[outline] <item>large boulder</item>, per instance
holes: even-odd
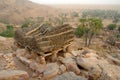
[[[27,72],[19,70],[3,70],[1,71],[0,72],[0,80],[29,80],[29,76]]]
[[[40,74],[44,72],[46,68],[46,65],[35,63],[37,62],[33,62],[28,66],[34,71],[38,73],[36,74]]]
[[[32,61],[24,57],[20,56],[16,57],[23,63],[27,66],[29,66],[32,62]]]
[[[77,64],[83,68],[84,70],[88,70],[89,74],[89,76],[90,80],[120,80],[120,75],[119,77],[120,73],[119,75],[120,67],[109,63],[106,59],[96,56],[98,55],[94,53],[88,53],[84,55],[89,55],[89,57],[80,57],[80,56],[76,58],[76,60]]]
[[[61,74],[65,72],[66,70],[66,66],[62,65],[60,65],[59,70],[60,75]]]
[[[58,73],[59,71],[59,67],[57,63],[50,63],[46,65],[46,69],[43,73],[43,77],[45,80],[48,79],[55,77]]]
[[[71,72],[67,72],[63,74],[58,76],[54,79],[52,80],[87,80],[87,79],[80,76],[77,76],[75,73]]]
[[[106,55],[107,58],[108,60],[109,61],[112,62],[113,64],[120,66],[120,60],[119,60],[119,55],[117,55],[117,58],[115,58],[109,55]],[[118,58],[118,59],[117,58]]]
[[[74,59],[70,58],[66,58],[61,61],[66,67],[68,71],[71,71],[77,74],[80,74],[80,70],[77,65]]]

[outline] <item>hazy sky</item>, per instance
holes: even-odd
[[[42,4],[120,4],[120,0],[29,0],[35,2]]]

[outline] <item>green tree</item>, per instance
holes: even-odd
[[[117,27],[116,24],[110,24],[106,27],[110,30],[113,30]]]
[[[99,33],[99,32],[102,28],[103,27],[102,20],[100,19],[95,18],[91,18],[90,20],[89,18],[89,27],[90,25],[89,37],[88,46],[87,44],[88,48],[91,43],[92,39],[94,35]]]
[[[75,33],[77,37],[82,37],[84,34],[84,29],[79,25],[76,30]]]
[[[115,23],[119,22],[119,19],[118,18],[114,18],[113,23]]]
[[[103,27],[102,20],[97,18],[87,18],[89,19],[82,18],[84,19],[80,19],[81,25],[83,27],[84,31],[85,42],[85,46],[89,47],[89,46],[91,43],[92,39],[94,35],[99,33],[99,32],[102,28]]]
[[[88,40],[88,38],[89,26],[87,25],[88,21],[86,18],[82,18],[81,20],[80,18],[81,26],[84,30],[85,43],[85,46],[87,46]]]
[[[119,31],[117,32],[116,30],[114,36],[118,39],[120,39],[120,24],[117,29]]]
[[[79,14],[77,12],[73,12],[72,15],[72,17],[79,17]]]
[[[66,16],[67,18],[67,14],[63,13],[62,12],[59,16],[58,20],[57,18],[58,24],[59,25],[63,25],[67,20]]]

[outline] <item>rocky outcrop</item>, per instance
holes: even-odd
[[[13,38],[9,38],[1,37],[0,35],[0,52],[3,53],[8,53],[13,52],[13,50],[11,46],[13,46],[13,42],[14,42]]]
[[[76,60],[77,64],[83,68],[83,69],[88,71],[89,75],[86,76],[88,76],[90,80],[119,80],[120,78],[119,74],[120,68],[120,67],[117,66],[109,63],[106,59],[99,57],[97,54],[93,53],[87,53],[82,56],[86,56],[86,55],[90,57],[82,57],[80,56],[76,58]]]
[[[49,79],[54,77],[58,74],[59,70],[59,65],[58,67],[57,63],[51,63],[47,64],[46,70],[43,72],[43,79]]]
[[[64,73],[67,69],[66,70],[66,66],[62,65],[59,67],[59,74],[60,74]]]
[[[80,76],[77,76],[75,73],[71,72],[67,72],[63,74],[58,76],[54,79],[52,80],[87,80],[87,79]]]
[[[68,71],[72,71],[77,74],[80,74],[80,69],[78,68],[76,63],[74,59],[70,58],[66,58],[61,61],[66,67]]]
[[[0,70],[11,69],[17,69],[17,66],[14,61],[13,54],[11,53],[6,54],[0,53]]]
[[[109,55],[106,55],[106,58],[105,58],[98,56],[96,51],[85,48],[85,49],[73,51],[69,52],[71,53],[66,53],[63,57],[61,56],[58,57],[58,61],[55,63],[46,62],[44,57],[41,57],[32,53],[33,54],[25,55],[29,53],[25,51],[27,50],[17,50],[17,58],[26,65],[34,72],[33,77],[38,78],[42,80],[75,80],[118,80],[120,79],[119,74],[120,69],[119,64],[120,60],[118,55],[117,58],[113,57]],[[4,55],[0,55],[1,58]]]
[[[0,72],[0,80],[29,80],[29,76],[27,72],[19,70],[3,70],[1,71]]]

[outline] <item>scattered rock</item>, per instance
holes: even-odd
[[[89,60],[88,62],[83,60],[83,58],[77,57],[76,60],[77,64],[83,68],[84,69],[89,71],[90,69],[91,71],[92,66],[91,65],[93,64],[89,65]]]
[[[3,70],[7,64],[7,62],[3,55],[1,53],[0,58],[0,70]]]
[[[90,53],[83,54],[82,57],[86,58],[93,57],[91,58],[96,58],[100,59],[100,57],[96,54],[92,52],[88,52]]]
[[[80,56],[84,51],[85,50],[79,50],[75,51],[71,51],[71,54],[76,57],[76,56]]]
[[[0,80],[29,80],[29,76],[27,72],[19,70],[3,70],[1,71],[0,72]]]
[[[118,66],[113,65],[108,63],[109,64],[104,64],[104,62],[100,64],[101,70],[102,70],[101,75],[98,79],[99,80],[120,80],[120,73],[119,70],[120,72],[120,67]]]
[[[37,73],[33,73],[32,75],[33,79],[34,77],[38,77],[38,74]]]
[[[39,65],[35,62],[32,62],[29,67],[33,70],[36,71],[34,70],[38,69]]]
[[[66,70],[66,66],[62,65],[61,65],[59,69],[60,69],[60,74],[64,73]]]
[[[36,68],[36,73],[39,74],[43,73],[45,71],[46,67],[47,66],[43,64],[39,64],[37,70]]]
[[[85,50],[81,53],[84,55],[90,52],[91,51]]]
[[[7,65],[3,68],[6,69],[16,69],[16,65],[15,65],[14,61],[9,62],[11,63],[5,64]]]
[[[1,65],[4,64],[5,64],[4,69],[16,69],[17,67],[13,59],[13,54],[11,53],[7,53],[9,54],[3,54],[2,60],[3,58],[4,62],[3,64],[1,61]]]
[[[17,49],[16,53],[17,57],[21,56],[25,56],[27,52],[25,49]]]
[[[76,63],[74,59],[70,58],[66,58],[62,60],[62,63],[66,66],[67,70],[72,71],[77,74],[80,74],[80,69],[78,68]]]
[[[43,57],[38,57],[40,56],[36,57],[36,61],[37,63],[45,65],[46,63],[45,58]]]
[[[28,59],[31,59],[32,57],[29,53],[24,56]]]
[[[18,56],[18,59],[23,63],[28,66],[33,62],[28,59],[24,57]]]
[[[81,69],[81,74],[80,75],[86,78],[89,78],[89,72],[85,70]]]
[[[87,80],[87,79],[80,76],[75,75],[73,72],[67,72],[63,74],[58,76],[54,79],[52,80]]]
[[[0,58],[3,58],[3,53],[0,53]]]
[[[44,64],[42,65],[46,64],[45,58],[44,57],[40,57],[40,64]]]
[[[120,60],[109,55],[106,55],[107,59],[114,63],[115,64],[119,66],[120,66]]]
[[[65,58],[69,58],[74,57],[69,53],[65,53],[64,56]]]
[[[92,80],[119,80],[120,78],[120,76],[118,75],[120,75],[118,71],[120,71],[120,70],[119,66],[116,66],[111,64],[106,60],[103,58],[99,59],[95,56],[97,55],[90,54],[93,55],[93,56],[88,57],[90,58],[77,57],[76,60],[77,64],[81,67],[86,70],[88,70],[89,75],[89,79]]]
[[[40,56],[36,57],[36,62],[38,63],[42,63],[40,61],[40,57],[38,57]]]
[[[0,41],[5,41],[8,40],[4,37],[0,36]]]
[[[31,55],[33,57],[31,58],[35,60],[38,56],[36,53],[32,52]]]
[[[58,74],[59,70],[59,65],[58,67],[57,63],[49,63],[48,65],[47,63],[46,69],[43,73],[43,78],[45,79],[49,79],[54,77]]]

